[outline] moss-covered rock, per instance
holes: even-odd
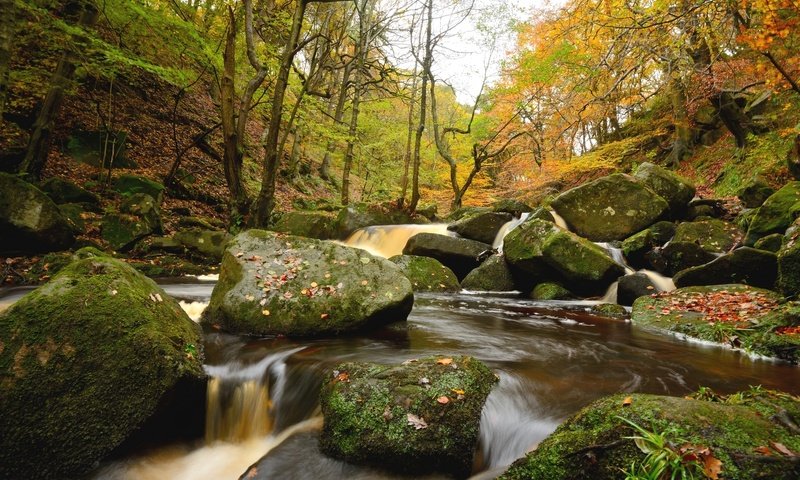
[[[390,261],[396,264],[410,281],[415,292],[442,291],[457,291],[461,288],[455,274],[450,269],[434,258],[420,256],[404,255],[398,255],[389,258]]]
[[[455,273],[459,280],[463,280],[469,272],[476,268],[481,262],[478,257],[482,253],[491,249],[491,245],[473,240],[432,233],[419,233],[410,238],[403,250],[403,254],[410,255],[425,256],[434,258],[449,268]]]
[[[747,247],[743,247],[721,256],[708,263],[683,270],[675,274],[673,281],[677,287],[683,287],[722,284],[734,284],[739,283],[767,289],[774,289],[778,271],[777,258],[775,253]]]
[[[221,260],[227,243],[231,240],[232,236],[226,232],[217,230],[210,230],[195,228],[183,230],[177,232],[173,235],[173,239],[181,244],[188,249],[196,253],[217,261]]]
[[[626,318],[628,314],[627,310],[621,305],[610,303],[602,303],[595,305],[591,308],[591,312],[596,315],[613,318],[619,319]]]
[[[0,254],[35,253],[54,251],[69,247],[74,240],[73,229],[52,200],[39,189],[15,176],[0,172],[0,233]]]
[[[694,243],[700,245],[704,250],[714,253],[723,253],[729,251],[737,245],[741,243],[743,237],[743,233],[735,224],[712,218],[705,218],[691,222],[683,222],[677,225],[673,241],[677,242]]]
[[[179,216],[177,223],[178,227],[183,228],[199,228],[207,230],[225,230],[226,226],[225,223],[218,219],[211,217],[199,217],[188,215],[190,216]]]
[[[631,306],[637,298],[650,295],[659,292],[658,288],[646,274],[639,272],[633,274],[625,275],[618,280],[617,291],[617,303],[620,305]]]
[[[618,277],[624,273],[624,269],[609,256],[606,251],[591,242],[546,221],[535,219],[523,223],[506,236],[504,244],[504,254],[506,259],[513,268],[528,272],[545,280],[559,280],[559,278],[543,278],[548,270],[552,270],[578,293],[586,292],[595,293],[602,291]]]
[[[673,241],[661,249],[657,249],[647,253],[646,258],[651,267],[657,271],[669,276],[673,276],[678,272],[694,266],[702,265],[712,261],[718,257],[715,254],[707,251],[699,244],[692,242],[679,242]]]
[[[788,241],[778,253],[777,262],[778,260],[778,274],[777,287],[784,295],[791,296],[797,296],[800,292],[800,241],[796,238],[790,238]]]
[[[464,279],[461,284],[463,288],[475,291],[510,291],[515,289],[515,281],[511,271],[503,255],[492,255],[479,266],[470,272]]]
[[[200,329],[162,289],[124,263],[101,254],[83,250],[79,255],[93,255],[68,265],[49,282],[21,299],[0,316],[0,411],[0,478],[70,478],[82,475],[133,433],[143,428],[149,419],[169,404],[176,423],[166,428],[186,428],[177,419],[190,421],[177,412],[198,411],[202,420],[202,409],[179,403],[187,399],[180,395],[191,385],[197,387],[201,406],[204,391]]]
[[[558,283],[550,282],[544,282],[535,286],[529,295],[531,299],[542,301],[561,300],[567,300],[575,298],[575,295]]]
[[[543,207],[537,207],[531,211],[528,217],[529,220],[534,219],[538,219],[547,221],[555,223],[555,219],[552,214],[549,210]]]
[[[408,361],[396,366],[361,363],[348,363],[337,366],[328,381],[323,386],[320,398],[324,421],[320,442],[321,450],[328,455],[353,463],[376,465],[404,473],[417,474],[438,471],[465,477],[470,473],[478,437],[481,412],[484,403],[497,378],[485,365],[472,357],[458,356],[453,358],[432,357]]]
[[[74,203],[58,204],[58,209],[62,215],[67,221],[75,235],[83,233],[86,228],[86,221],[87,213],[83,204]]]
[[[782,248],[785,240],[785,236],[781,234],[777,233],[760,238],[760,239],[754,243],[754,248],[771,252],[776,253]]]
[[[521,201],[513,199],[502,199],[493,203],[491,207],[492,211],[497,212],[505,212],[517,216],[522,213],[530,212],[534,209],[529,205]]]
[[[150,234],[154,233],[154,226],[150,224],[142,218],[135,215],[125,214],[109,214],[104,216],[101,225],[101,236],[109,245],[113,249],[117,251],[126,251],[133,247],[136,242]]]
[[[159,206],[163,202],[163,198],[165,187],[161,184],[144,177],[133,175],[125,174],[118,177],[114,183],[114,189],[124,196],[130,196],[139,193],[143,193],[151,196]]]
[[[462,237],[492,245],[498,233],[504,225],[514,218],[510,213],[500,212],[486,212],[471,215],[464,217],[448,226],[448,230],[456,232]]]
[[[462,207],[451,212],[444,218],[448,222],[454,222],[459,220],[464,217],[481,213],[484,213],[494,211],[490,208],[486,207],[480,207],[469,206],[465,207]]]
[[[665,438],[670,449],[694,448],[698,451],[708,447],[710,455],[721,462],[721,478],[740,480],[763,478],[782,480],[798,478],[800,467],[794,458],[778,453],[766,454],[757,449],[780,443],[792,451],[800,449],[800,435],[779,418],[788,414],[791,418],[800,413],[800,399],[783,393],[755,389],[713,401],[641,394],[621,394],[603,398],[587,406],[560,426],[531,453],[514,463],[499,479],[507,480],[607,480],[623,478],[633,465],[642,465],[646,456],[631,437],[642,435],[629,422]],[[688,466],[695,478],[705,478],[699,466]]]
[[[745,241],[745,245],[752,246],[759,239],[773,233],[783,233],[800,214],[800,181],[794,181],[789,183],[769,197],[758,210],[750,222]]]
[[[621,247],[622,252],[629,264],[637,268],[644,268],[647,264],[646,255],[655,248],[659,248],[672,239],[675,234],[676,227],[672,222],[662,221],[656,223],[650,227],[627,238],[622,242]]]
[[[161,233],[163,232],[160,208],[154,198],[148,194],[141,193],[137,193],[124,198],[120,205],[120,212],[140,217],[146,225],[148,225],[153,233]]]
[[[718,285],[716,286],[686,287],[670,292],[637,299],[634,303],[631,315],[632,322],[636,325],[656,328],[679,333],[699,339],[743,348],[752,352],[782,359],[796,363],[799,359],[800,335],[782,334],[780,328],[800,325],[800,305],[793,303],[779,305],[782,297],[775,292],[743,285]]]
[[[273,225],[272,230],[297,236],[320,239],[331,239],[337,237],[336,226],[337,219],[336,214],[331,212],[317,211],[294,211],[282,214],[277,222]]]
[[[776,191],[767,182],[763,177],[757,176],[744,185],[737,194],[737,196],[742,202],[745,208],[758,208]]]
[[[621,240],[651,225],[667,212],[669,205],[666,200],[628,176],[621,174],[614,174],[585,184],[562,193],[550,205],[566,222],[575,233],[592,241],[602,241]]]
[[[395,264],[357,249],[317,240],[258,230],[249,230],[238,235],[229,243],[223,255],[219,281],[215,287],[204,320],[233,333],[259,335],[320,336],[360,330],[394,321],[405,320],[413,304],[412,285]]]
[[[52,177],[41,183],[40,189],[44,192],[58,205],[73,203],[95,205],[99,204],[100,200],[97,195],[66,180],[56,177]]]
[[[673,172],[649,162],[643,162],[636,170],[633,175],[635,179],[652,190],[667,201],[669,205],[670,211],[673,215],[678,215],[686,210],[689,203],[694,197],[696,189],[691,183]]]

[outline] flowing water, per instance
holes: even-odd
[[[387,225],[373,226],[360,229],[351,234],[342,244],[363,249],[374,255],[386,258],[402,254],[403,249],[410,238],[418,233],[433,233],[437,234],[455,236],[456,234],[447,230],[448,224],[439,223],[435,224],[411,225]]]
[[[318,451],[316,437],[321,425],[317,395],[322,381],[340,361],[362,361],[398,364],[409,359],[432,355],[469,355],[482,359],[501,379],[490,395],[482,412],[479,450],[475,473],[491,479],[506,466],[532,449],[570,415],[597,398],[619,392],[641,392],[682,396],[704,386],[726,394],[756,385],[800,394],[800,367],[752,357],[738,351],[687,340],[637,327],[628,322],[598,317],[588,312],[594,302],[537,302],[509,294],[461,294],[417,294],[409,319],[366,334],[325,339],[252,338],[207,331],[205,337],[206,371],[210,378],[207,394],[206,436],[194,443],[176,445],[145,452],[104,464],[91,476],[95,479],[132,480],[186,479],[197,480],[235,479],[246,472],[260,472],[258,478],[325,480],[393,479],[398,477],[379,470],[347,464],[325,457]],[[184,280],[161,285],[195,317],[209,299],[214,283]],[[12,304],[26,289],[0,291],[0,304]]]

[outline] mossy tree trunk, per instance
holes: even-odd
[[[65,93],[73,78],[78,58],[76,49],[80,47],[80,40],[76,37],[64,51],[51,78],[48,90],[34,124],[25,157],[19,169],[20,173],[26,174],[32,178],[38,180],[45,165],[49,151],[52,137],[52,127],[63,101]],[[74,14],[70,20],[83,28],[89,28],[96,23],[98,16],[98,10],[92,0],[77,0],[74,6]],[[73,10],[72,5],[68,5],[66,10]]]
[[[4,114],[8,88],[10,70],[9,65],[12,43],[12,38],[14,27],[15,11],[14,0],[0,0],[0,11],[4,12],[0,17],[0,122]]]

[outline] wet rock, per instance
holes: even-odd
[[[685,287],[669,293],[663,293],[650,297],[641,297],[634,302],[630,320],[635,324],[680,333],[697,339],[724,344],[759,354],[795,362],[800,360],[800,335],[780,334],[779,328],[800,325],[800,306],[796,303],[780,304],[782,297],[774,292],[745,285],[725,285]]]
[[[348,363],[337,366],[323,386],[320,398],[324,421],[320,442],[321,450],[328,455],[352,463],[373,465],[408,474],[443,472],[465,478],[470,473],[477,441],[482,407],[497,378],[483,363],[471,357],[457,356],[452,358],[430,357],[406,362],[397,366],[362,363]]]
[[[634,172],[633,177],[641,183],[649,188],[668,202],[670,211],[673,216],[679,215],[685,211],[689,203],[694,197],[696,189],[691,183],[679,176],[673,172],[649,162],[643,162]]]
[[[618,304],[627,306],[631,306],[637,298],[650,295],[654,293],[658,293],[657,287],[648,276],[643,273],[633,273],[635,274],[626,275],[620,278],[618,282],[617,299]]]
[[[188,318],[179,305],[151,280],[138,273],[126,264],[94,251],[83,249],[75,255],[87,257],[68,265],[47,283],[24,297],[0,315],[0,364],[2,371],[0,394],[0,478],[80,478],[113,450],[135,435],[143,441],[173,438],[180,434],[201,434],[205,385],[202,361],[202,341],[200,328]]]
[[[513,219],[512,214],[501,212],[485,212],[464,217],[448,226],[448,230],[456,232],[462,237],[492,245],[500,229],[507,223]]]
[[[544,301],[559,300],[567,300],[575,298],[575,295],[558,283],[550,282],[544,282],[535,286],[529,295],[530,298],[534,300]]]
[[[585,184],[562,193],[550,205],[566,222],[575,233],[592,241],[602,241],[621,240],[651,225],[665,214],[669,207],[666,200],[628,176],[621,174],[614,174]]]
[[[470,272],[465,278],[462,283],[462,287],[468,290],[479,291],[510,291],[515,289],[515,282],[511,271],[503,255],[492,255],[479,266]]]
[[[455,274],[450,269],[443,265],[438,260],[429,257],[406,255],[397,255],[388,259],[396,264],[410,281],[415,292],[442,291],[457,291],[461,288]]]
[[[743,238],[743,232],[734,224],[717,219],[706,218],[690,222],[684,222],[677,225],[673,241],[675,242],[694,243],[700,245],[705,251],[713,253],[723,253],[728,251],[740,244]]]
[[[582,479],[605,480],[619,479],[632,469],[645,463],[645,455],[631,437],[642,435],[635,425],[649,432],[657,432],[666,437],[671,449],[694,445],[699,450],[707,447],[713,458],[720,461],[725,478],[741,480],[759,478],[787,480],[800,476],[799,464],[790,456],[757,454],[758,449],[771,444],[796,445],[798,441],[797,431],[779,420],[780,415],[800,415],[800,402],[791,395],[759,389],[725,397],[717,397],[712,401],[642,394],[620,394],[603,398],[584,408],[561,425],[532,452],[517,461],[499,478],[505,480],[542,479],[553,480]],[[704,478],[703,470],[699,463],[697,467],[687,466],[694,478]]]
[[[655,248],[659,248],[672,239],[675,234],[676,227],[672,222],[662,221],[655,224],[650,227],[627,238],[622,242],[621,247],[623,255],[630,265],[636,268],[644,268],[647,264],[647,254]]]
[[[555,223],[555,219],[550,211],[543,207],[537,207],[531,211],[528,217],[528,220],[538,219],[547,221]]]
[[[602,292],[615,279],[624,273],[624,269],[618,264],[600,247],[570,232],[562,230],[550,222],[536,219],[525,222],[507,235],[504,244],[504,254],[509,264],[515,269],[527,272],[544,280],[562,280],[578,293],[591,292]],[[558,278],[546,278],[552,270]]]
[[[754,248],[768,251],[776,253],[782,248],[785,239],[784,235],[776,233],[761,238],[754,243]]]
[[[474,269],[481,263],[478,258],[481,253],[491,249],[491,245],[473,240],[431,233],[421,233],[411,237],[403,250],[403,254],[433,257],[453,271],[460,280],[464,279],[470,271]]]
[[[363,330],[394,321],[405,320],[413,304],[412,285],[395,264],[357,249],[317,240],[258,230],[249,230],[238,235],[229,243],[223,255],[219,281],[215,287],[204,320],[232,333],[255,335],[320,336]]]
[[[759,239],[773,233],[783,233],[800,214],[800,180],[789,183],[768,198],[760,208],[750,222],[744,245],[751,246]]]
[[[72,226],[64,217],[54,202],[36,187],[10,174],[0,173],[0,232],[0,256],[21,253],[39,253],[65,249],[73,243],[74,237]]]
[[[121,176],[114,182],[114,189],[124,196],[130,196],[137,193],[141,193],[149,195],[155,200],[156,204],[160,205],[163,201],[164,189],[163,185],[144,177],[126,174]]]
[[[483,207],[474,207],[470,206],[468,207],[462,207],[451,212],[445,219],[446,221],[450,222],[454,222],[459,220],[464,217],[481,213],[491,212],[493,210],[491,208]]]
[[[319,239],[330,239],[337,238],[337,219],[336,215],[330,212],[314,211],[295,211],[282,214],[278,221],[273,225],[272,230],[293,235]]]
[[[68,204],[72,203],[94,205],[98,205],[100,201],[99,197],[95,194],[68,181],[57,177],[53,177],[46,180],[40,185],[40,189],[44,192],[57,204]]]
[[[424,216],[411,217],[405,210],[399,210],[388,204],[366,204],[360,203],[348,206],[342,209],[338,214],[336,220],[336,238],[342,239],[346,238],[355,231],[361,228],[377,225],[388,225],[411,224],[430,223]]]
[[[615,318],[619,319],[626,318],[628,314],[627,310],[621,305],[609,303],[601,303],[592,307],[591,312],[594,314],[599,315],[604,317]]]
[[[178,231],[173,235],[173,239],[191,251],[217,261],[221,260],[227,243],[231,240],[232,236],[226,232],[217,230],[208,230],[196,228]]]
[[[737,196],[741,201],[745,208],[758,208],[776,191],[767,182],[764,178],[759,176],[753,179],[742,187]]]
[[[679,242],[672,241],[662,249],[657,249],[649,252],[645,255],[648,262],[653,269],[668,276],[672,276],[682,270],[692,267],[705,264],[712,261],[717,258],[717,255],[707,251],[697,243]]]
[[[778,273],[777,258],[775,253],[747,247],[743,247],[725,255],[721,256],[706,264],[689,268],[678,272],[673,279],[676,286],[681,287],[739,283],[769,289],[774,288]]]
[[[527,204],[521,201],[512,199],[503,199],[493,203],[491,207],[493,212],[505,212],[517,216],[522,213],[530,212],[534,209]]]

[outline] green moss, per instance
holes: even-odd
[[[458,279],[454,273],[435,258],[409,255],[398,255],[388,259],[399,266],[404,274],[410,281],[414,291],[424,292],[427,291],[457,291],[461,289]]]
[[[565,300],[574,298],[574,295],[560,284],[551,282],[545,282],[537,285],[529,295],[531,299],[543,301],[558,300]]]
[[[691,222],[684,222],[679,224],[676,229],[673,241],[677,242],[694,243],[699,244],[704,250],[714,253],[724,253],[741,243],[743,236],[743,232],[734,224],[720,220],[708,218]]]

